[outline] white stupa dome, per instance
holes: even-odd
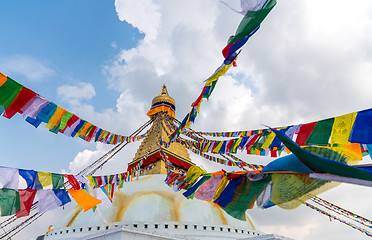
[[[128,231],[131,232],[136,231],[138,236],[145,234],[149,234],[163,236],[168,236],[185,239],[234,239],[245,238],[251,236],[257,236],[262,234],[258,229],[256,224],[250,216],[246,214],[247,221],[242,221],[234,218],[225,213],[222,209],[213,205],[212,203],[195,199],[191,200],[184,197],[181,192],[176,192],[164,182],[166,175],[160,174],[140,177],[138,181],[126,182],[120,191],[116,191],[111,205],[105,209],[98,206],[99,211],[94,212],[91,210],[85,212],[78,206],[73,209],[44,239],[87,239],[86,237],[91,235],[98,236],[106,231],[105,239],[112,239],[107,237],[107,232],[120,232],[123,234]],[[165,239],[163,238],[134,238],[132,237],[127,239]]]

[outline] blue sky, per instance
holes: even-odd
[[[100,127],[127,136],[148,120],[146,114],[151,102],[165,83],[171,96],[176,100],[176,116],[180,121],[190,109],[190,105],[200,93],[204,82],[223,61],[221,51],[225,46],[228,37],[234,33],[242,17],[215,0],[198,0],[176,1],[171,0],[63,1],[0,1],[0,30],[0,71],[55,103]],[[346,0],[315,0],[309,1],[287,0],[280,1],[264,22],[258,32],[248,41],[238,59],[238,67],[231,69],[227,75],[220,79],[210,99],[202,103],[201,111],[192,128],[198,131],[226,131],[260,129],[262,125],[279,126],[311,122],[361,110],[371,108],[372,66],[372,6],[370,0],[361,0],[355,5]],[[37,129],[27,123],[18,114],[9,120],[0,116],[0,165],[4,166],[52,172],[76,172],[105,153],[110,147],[102,144],[86,143],[80,139],[52,134],[42,126]],[[263,211],[255,210],[251,213],[263,230],[299,239],[367,239],[362,234],[312,211],[301,207],[291,211],[276,208]],[[369,202],[364,200],[372,197],[370,189],[344,184],[321,195],[328,200],[367,217],[372,214]],[[104,174],[125,171],[127,162],[131,161],[138,145],[134,144],[128,151],[118,154],[99,174]],[[272,159],[252,156],[240,153],[241,158],[250,163],[264,164]],[[220,170],[222,166],[198,159],[192,155],[193,161],[211,171]],[[32,231],[42,232],[49,227],[42,223],[34,225]],[[230,0],[230,4],[238,10],[240,5],[239,0]]]
[[[96,95],[90,102],[99,111],[106,108],[113,108],[120,93],[114,89],[108,89],[102,70],[103,65],[111,61],[120,50],[135,47],[139,39],[143,38],[143,34],[125,22],[118,19],[113,1],[95,1],[18,1],[14,2],[2,1],[0,7],[3,13],[0,15],[1,29],[3,36],[0,40],[0,66],[6,65],[0,71],[62,107],[69,110],[69,105],[57,97],[57,88],[64,84],[72,84],[78,81],[94,83]],[[38,130],[26,123],[18,113],[12,120],[0,118],[2,136],[0,140],[2,147],[2,154],[1,165],[20,168],[36,168],[41,171],[53,171],[58,172],[62,169],[68,169],[68,164],[82,148],[92,148],[94,144],[86,144],[82,141],[60,135],[54,136],[41,126]],[[22,66],[7,65],[9,59],[20,61],[25,64],[29,62],[37,62],[49,69],[37,79],[30,80],[29,75],[24,73]],[[87,121],[95,122],[95,118]]]

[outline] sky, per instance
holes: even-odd
[[[169,94],[176,100],[176,118],[182,120],[201,91],[205,81],[223,61],[221,50],[225,47],[228,37],[234,34],[242,16],[215,0],[162,1],[152,0],[131,1],[127,0],[107,1],[91,0],[71,1],[31,1],[21,0],[16,2],[0,1],[2,12],[0,16],[0,71],[67,110],[106,130],[128,136],[149,119],[146,115],[153,98],[159,94],[162,85],[166,84]],[[226,77],[221,77],[209,101],[204,101],[193,128],[198,131],[232,131],[258,129],[265,125],[276,127],[311,122],[371,108],[372,96],[369,89],[372,85],[372,1],[361,0],[355,5],[346,0],[278,1],[277,5],[264,21],[260,29],[244,46],[237,62],[238,67],[230,69]],[[51,172],[76,173],[108,151],[112,147],[99,143],[88,143],[76,138],[52,134],[42,126],[36,129],[25,122],[19,114],[10,120],[0,117],[1,166]],[[368,239],[363,234],[341,223],[334,221],[303,206],[293,210],[284,210],[277,207],[265,210],[253,209],[250,213],[263,231],[302,240],[315,239]],[[372,215],[368,200],[372,195],[370,188],[343,184],[319,196],[329,201],[368,218]],[[109,174],[126,171],[126,163],[131,161],[139,144],[133,142],[96,174]],[[17,239],[25,239],[31,232],[40,234],[46,231],[50,223],[58,221],[58,211],[47,214]],[[193,160],[209,171],[219,171],[222,166],[203,160],[191,154]],[[273,159],[239,154],[248,163],[265,164]],[[225,1],[238,10],[241,3],[237,0]],[[363,161],[370,163],[369,157]]]

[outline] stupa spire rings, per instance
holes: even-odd
[[[161,90],[159,95],[155,97],[152,101],[151,109],[148,111],[147,115],[151,118],[153,118],[156,114],[160,112],[164,112],[168,113],[168,115],[174,118],[175,116],[175,100],[171,97],[169,95],[166,87],[164,83]]]

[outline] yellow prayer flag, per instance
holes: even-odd
[[[216,189],[216,190],[213,197],[213,201],[217,199],[220,195],[227,185],[229,181],[227,177],[228,176],[224,176],[223,178]]]
[[[261,147],[262,149],[266,150],[270,145],[273,141],[275,137],[276,136],[274,132],[271,132],[268,136],[266,140]]]
[[[90,175],[88,176],[87,177],[87,178],[89,182],[91,187],[95,187],[95,182],[92,176]]]
[[[362,160],[362,152],[361,147],[359,143],[351,143],[347,144],[343,144],[341,145],[337,144],[334,146],[333,146],[329,148],[341,154],[342,154],[347,157],[348,164],[354,165],[357,164],[358,161]],[[351,161],[357,161],[353,163],[348,162]]]
[[[43,188],[47,187],[48,186],[52,185],[52,176],[50,172],[38,172],[37,175],[38,175],[38,179]]]
[[[356,116],[357,113],[352,113],[348,114],[337,117],[334,118],[334,122],[331,135],[331,144],[342,144],[349,143],[348,141],[351,130],[355,120]]]
[[[69,194],[73,197],[77,204],[84,208],[84,212],[92,208],[101,203],[102,203],[102,201],[98,199],[93,197],[83,190],[80,190],[68,189]]]
[[[238,148],[242,140],[242,138],[240,138],[235,142],[234,146],[231,147],[233,148],[232,151],[229,151],[235,153],[237,152],[237,148]]]
[[[207,152],[211,144],[211,142],[208,142],[205,146],[203,150],[202,148],[202,152]]]
[[[232,63],[228,65],[223,64],[223,66],[218,69],[210,78],[208,78],[205,85],[207,86],[211,86],[213,82],[217,81],[219,77],[223,76],[232,65]]]
[[[118,183],[117,187],[120,192],[120,187],[122,180],[123,182],[122,175],[123,174],[118,174],[119,181],[119,185]]]
[[[52,129],[53,127],[58,126],[59,121],[60,121],[63,116],[67,111],[64,109],[58,106],[57,107],[57,108],[55,112],[50,119],[45,127],[49,128],[47,129]]]
[[[218,153],[220,150],[223,144],[223,141],[219,141],[215,149],[212,150],[213,153]]]

